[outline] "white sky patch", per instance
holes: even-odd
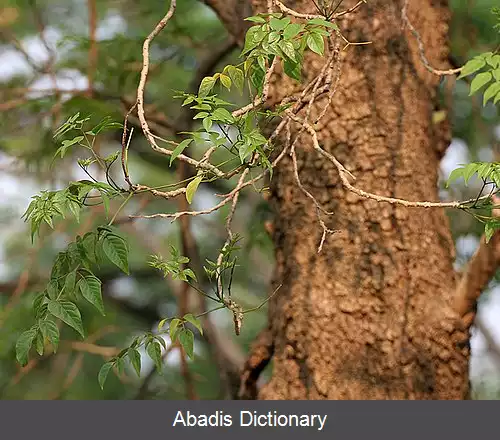
[[[494,130],[495,136],[497,140],[500,140],[500,125],[498,125]]]
[[[470,256],[474,253],[477,248],[479,244],[479,238],[473,235],[460,236],[456,241],[456,247],[458,252],[463,255]]]
[[[460,139],[453,139],[450,145],[447,150],[445,155],[442,160],[440,166],[441,171],[445,179],[447,179],[451,172],[462,164],[466,163],[470,161],[468,148],[466,143]]]
[[[16,75],[28,74],[32,73],[32,68],[23,56],[22,54],[13,49],[7,49],[2,51],[0,55],[0,80],[7,80],[11,78]]]
[[[478,151],[478,155],[479,161],[486,162],[490,162],[494,161],[494,155],[493,151],[491,147],[483,147]]]
[[[119,34],[125,34],[127,29],[127,24],[125,20],[117,13],[110,13],[106,18],[101,21],[96,31],[96,37],[98,41],[110,39]]]
[[[475,330],[471,339],[471,344],[472,354],[470,364],[470,370],[471,378],[477,380],[484,376],[493,375],[498,375],[499,367],[499,363],[489,352],[487,344],[485,339],[479,331]],[[500,309],[500,286],[493,289],[487,300],[478,307],[478,316],[480,316],[485,327],[489,329],[496,340],[498,345],[500,345],[500,327],[499,323]]]
[[[55,85],[54,82],[54,78],[47,74],[40,77],[32,83],[32,92],[26,95],[33,99],[41,97],[47,94],[43,92],[48,90],[50,95],[54,87],[61,91],[66,91],[85,90],[88,86],[88,78],[76,70],[66,69],[60,73],[60,74],[55,80]],[[62,98],[68,99],[71,96],[68,94]]]

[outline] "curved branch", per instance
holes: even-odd
[[[467,324],[471,326],[475,315],[477,300],[488,284],[495,273],[500,263],[500,232],[496,232],[488,243],[486,243],[485,235],[481,237],[479,246],[469,262],[458,283],[455,296],[455,308],[462,318],[467,318]]]

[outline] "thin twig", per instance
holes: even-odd
[[[407,12],[409,0],[404,0],[402,11],[402,16],[403,24],[407,26],[410,30],[414,36],[417,42],[418,47],[421,60],[424,66],[428,71],[432,73],[440,76],[449,75],[454,75],[458,73],[462,70],[462,67],[454,69],[440,70],[435,68],[431,66],[425,54],[425,49],[424,44],[420,35],[408,18]]]

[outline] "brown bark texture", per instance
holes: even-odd
[[[310,139],[304,134],[297,148],[298,170],[302,184],[333,216],[322,216],[327,226],[342,232],[328,237],[321,253],[317,252],[322,232],[313,203],[299,188],[294,178],[292,160],[287,157],[278,167],[273,177],[271,203],[276,215],[273,235],[276,251],[276,268],[272,291],[281,284],[280,292],[270,301],[269,326],[255,344],[243,375],[242,398],[279,399],[467,399],[469,395],[468,365],[469,353],[469,330],[463,326],[453,307],[456,279],[453,268],[454,246],[445,212],[439,209],[408,208],[361,198],[343,188],[335,168],[312,149]],[[433,124],[432,116],[437,107],[437,89],[441,79],[424,69],[414,36],[402,26],[402,0],[371,0],[338,23],[350,42],[373,41],[370,45],[349,47],[342,55],[342,75],[330,109],[318,127],[320,144],[340,160],[357,178],[356,187],[378,194],[412,200],[438,201],[437,179],[439,162],[449,142],[450,136],[448,123]],[[421,35],[428,61],[439,69],[446,65],[448,54],[448,22],[450,15],[446,0],[409,1],[408,16]],[[297,85],[279,73],[274,80],[270,95],[273,101],[297,89]],[[303,78],[308,81],[319,73],[323,61],[315,55],[309,55],[304,63]],[[259,373],[270,359],[273,367],[271,380],[257,392],[255,385]],[[315,13],[313,2],[308,0],[283,2],[297,11]],[[253,0],[254,11],[265,12],[266,0]],[[321,112],[327,101],[325,97],[314,106],[312,118]],[[355,2],[344,1],[343,8],[353,6]]]

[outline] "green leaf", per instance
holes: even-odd
[[[127,349],[126,349],[122,351],[122,352],[116,360],[114,363],[114,367],[115,367],[119,375],[123,374],[124,370],[124,360],[121,356],[122,353],[125,354],[127,351]]]
[[[158,331],[160,332],[163,328],[168,319],[169,318],[165,318],[161,320],[158,325]]]
[[[257,57],[257,62],[260,68],[264,71],[266,70],[266,60],[264,56],[261,56]]]
[[[284,35],[285,40],[289,40],[292,39],[298,35],[301,31],[303,27],[299,24],[295,23],[290,23],[284,30],[283,37]]]
[[[81,278],[78,282],[78,288],[82,294],[82,296],[100,312],[104,317],[105,315],[104,306],[102,297],[101,286],[101,282],[96,276],[88,275]]]
[[[164,339],[160,336],[154,336],[155,340],[157,340],[166,351],[167,349],[167,345]]]
[[[218,108],[214,110],[212,117],[216,120],[227,123],[233,123],[234,119],[232,115],[227,109],[223,108]]]
[[[251,26],[247,31],[245,38],[245,43],[241,55],[242,56],[249,52],[257,46],[261,40],[258,35],[261,31],[260,26]],[[265,37],[265,32],[264,35]]]
[[[289,24],[291,20],[288,18],[279,19],[275,18],[271,18],[270,23],[271,28],[276,31],[279,31],[285,29],[285,27]]]
[[[102,131],[111,129],[116,128],[122,128],[123,124],[117,122],[113,122],[110,116],[107,116],[101,120],[94,128],[89,131],[86,132],[86,134],[90,134],[94,136],[98,135]]]
[[[259,16],[252,16],[244,19],[244,20],[252,22],[261,23],[266,23],[266,21],[263,17]]]
[[[486,59],[486,62],[495,69],[496,68],[500,66],[500,55],[492,55]]]
[[[283,64],[284,71],[287,76],[298,81],[301,81],[301,67],[300,63],[291,61],[291,60],[286,59]]]
[[[287,57],[293,61],[297,61],[296,55],[295,53],[295,49],[293,45],[290,41],[283,40],[278,43],[280,48]]]
[[[112,234],[109,234],[105,236],[102,244],[102,248],[104,253],[108,259],[125,273],[129,275],[128,258],[128,251],[126,243],[124,239],[116,235]]]
[[[80,114],[79,112],[72,116],[64,123],[57,129],[55,131],[53,137],[56,138],[61,136],[67,132],[72,130],[72,129],[76,128],[76,124],[74,123],[79,116]]]
[[[320,55],[323,55],[324,51],[324,40],[322,36],[316,33],[310,33],[307,37],[307,46],[314,52]]]
[[[480,73],[472,80],[470,88],[469,96],[473,95],[475,93],[485,85],[489,82],[490,82],[492,78],[492,74],[489,72],[482,72],[484,73]]]
[[[52,346],[55,354],[58,348],[60,338],[60,334],[57,325],[54,321],[50,320],[40,320],[39,323],[39,327],[43,337],[48,339]]]
[[[492,84],[485,90],[483,100],[483,106],[484,104],[485,106],[488,101],[499,93],[500,93],[500,82],[497,82]]]
[[[486,243],[488,243],[496,231],[500,229],[500,220],[496,219],[493,219],[488,221],[485,225],[485,233]]]
[[[209,117],[207,117],[203,119],[203,126],[206,132],[210,132],[210,128],[211,129],[213,124],[213,120]]]
[[[322,27],[315,27],[310,30],[310,32],[318,35],[327,37],[331,34],[329,32]]]
[[[275,31],[274,31],[270,33],[269,33],[267,41],[270,44],[276,42],[280,39],[280,35],[279,32]]]
[[[175,318],[170,322],[169,331],[169,335],[172,343],[176,342],[177,334],[179,326],[182,322],[180,319],[176,318]]]
[[[63,290],[66,294],[70,295],[74,293],[75,289],[76,279],[76,270],[73,270],[66,276]]]
[[[220,76],[220,80],[222,84],[226,89],[230,91],[232,83],[232,82],[229,76],[228,76],[221,74]]]
[[[198,93],[199,98],[204,98],[209,95],[209,94],[215,85],[216,81],[217,80],[213,77],[205,77],[201,82]]]
[[[190,182],[187,186],[186,191],[186,200],[187,200],[190,205],[197,190],[199,185],[201,182],[203,178],[203,176],[198,176]]]
[[[90,262],[98,263],[97,247],[98,239],[97,234],[90,232],[85,234],[82,240],[82,245],[86,255]]]
[[[458,179],[458,178],[463,177],[464,169],[463,167],[455,169],[451,172],[449,177],[446,183],[446,188],[448,188],[451,182]]]
[[[250,78],[252,84],[256,89],[259,94],[262,93],[265,76],[265,71],[263,70],[259,67],[257,68],[254,66],[251,73]]]
[[[22,333],[17,340],[16,345],[16,358],[19,364],[23,367],[27,365],[28,361],[28,355],[38,331],[38,328],[35,326]]]
[[[35,345],[37,353],[41,356],[43,355],[45,346],[44,341],[43,334],[42,336],[41,332],[37,332],[35,339]]]
[[[253,130],[252,132],[248,134],[248,138],[251,140],[252,144],[257,145],[263,145],[267,143],[267,139],[257,130]]]
[[[478,169],[477,172],[478,178],[483,178],[487,179],[489,175],[492,170],[492,164],[488,163],[482,163]]]
[[[200,320],[193,315],[191,314],[187,314],[182,318],[186,321],[190,323],[196,328],[198,329],[201,335],[203,335],[203,329]]]
[[[48,304],[48,310],[51,314],[60,319],[69,326],[76,330],[83,338],[84,334],[83,326],[80,312],[75,304],[71,302],[67,301],[62,301],[58,302],[54,301],[50,301]]]
[[[486,62],[484,59],[476,57],[469,61],[465,64],[460,72],[460,74],[457,79],[461,79],[474,73],[478,71],[483,68],[486,64]]]
[[[185,99],[182,104],[182,106],[185,106],[190,104],[194,102],[195,101],[195,97],[191,95],[186,98]]]
[[[236,88],[241,92],[243,91],[244,85],[244,74],[242,70],[231,65],[228,69],[228,74]]]
[[[179,333],[178,338],[181,345],[184,349],[187,355],[192,359],[193,359],[194,349],[194,335],[192,331],[188,329],[184,329]]]
[[[58,283],[56,279],[51,279],[48,283],[46,288],[47,296],[51,299],[55,299],[58,297],[59,291]]]
[[[314,25],[318,25],[328,27],[332,29],[338,30],[339,29],[337,24],[331,22],[320,18],[315,18],[308,21],[308,24]]]
[[[500,91],[496,96],[493,101],[494,102],[492,103],[496,105],[498,101],[499,103],[500,99]]]
[[[128,356],[132,365],[136,372],[138,377],[140,377],[141,369],[141,358],[140,354],[138,350],[134,348],[135,349],[129,349],[128,352]]]
[[[159,373],[161,374],[162,368],[161,346],[160,345],[157,341],[152,341],[147,345],[146,350],[146,351],[148,355],[153,361]]]
[[[80,221],[80,215],[81,207],[80,203],[74,200],[70,199],[67,200],[67,205],[69,209],[74,216],[78,224]]]
[[[244,164],[245,159],[256,150],[256,146],[253,144],[248,140],[246,142],[242,143],[239,149],[239,156],[242,164],[243,162]]]
[[[464,167],[463,175],[466,186],[467,185],[472,176],[477,172],[481,165],[481,163],[471,163]]]
[[[273,175],[273,166],[269,159],[266,155],[262,147],[260,145],[256,148],[260,155],[260,157],[261,165],[269,170],[270,176],[271,179]]]
[[[84,136],[78,136],[70,140],[65,140],[62,142],[62,146],[66,148],[67,148],[76,144],[77,144],[84,139]]]
[[[84,139],[84,136],[78,136],[70,140],[65,140],[62,142],[62,146],[57,150],[54,156],[54,160],[56,156],[60,156],[61,160],[66,154],[68,149],[72,146],[80,142],[80,141]]]
[[[208,114],[210,113],[208,113],[204,111],[205,112],[201,112],[195,115],[193,119],[195,119],[193,120],[202,119],[210,115]]]
[[[32,304],[33,311],[36,317],[38,317],[38,315],[42,307],[45,302],[46,294],[47,293],[43,292],[39,294],[38,294],[33,301],[33,306]]]
[[[108,362],[103,365],[102,366],[98,374],[98,382],[100,386],[101,389],[103,390],[105,382],[107,378],[109,372],[113,366],[113,362]]]
[[[188,277],[194,280],[195,281],[197,281],[196,276],[192,270],[188,268],[183,270],[183,274],[185,278],[185,280],[186,282]]]
[[[192,139],[186,139],[182,141],[181,141],[173,151],[170,160],[169,166],[171,166],[174,160],[183,152],[185,148],[189,146],[189,144],[194,140]]]

